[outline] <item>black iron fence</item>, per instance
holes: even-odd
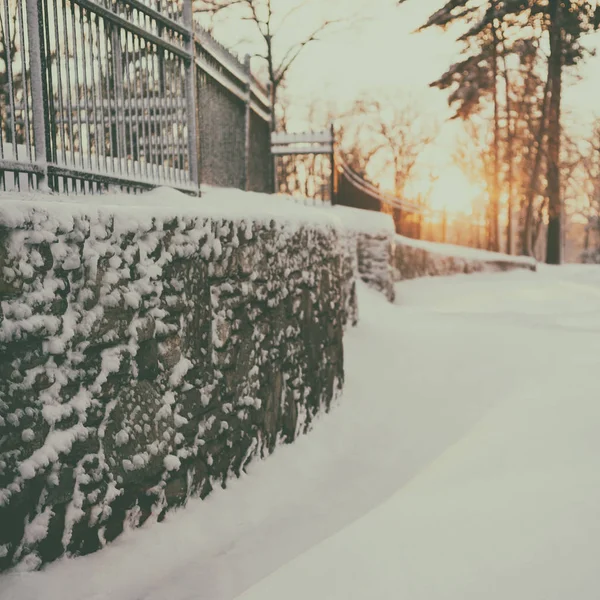
[[[264,192],[280,192],[326,202],[392,214],[398,233],[414,238],[453,242],[479,247],[486,244],[485,225],[467,217],[449,219],[444,213],[388,195],[352,171],[336,153],[333,129],[316,133],[271,135],[270,94],[251,73],[248,58],[243,62],[193,23],[192,0],[0,0],[0,190],[48,190],[65,193],[100,193],[114,186],[132,192],[163,185],[198,195],[200,183]]]
[[[272,143],[272,152],[274,160],[275,186],[276,193],[282,193],[328,203],[333,203],[335,170],[334,137],[333,128],[327,131],[303,133],[274,133],[271,139]]]
[[[387,194],[352,171],[342,158],[338,158],[338,167],[335,172],[335,188],[334,203],[366,210],[388,213],[393,217],[397,233],[421,240],[423,227],[423,221],[426,216],[427,212],[425,207]]]
[[[133,192],[164,184],[197,195],[200,182],[263,191],[272,191],[269,132],[270,114],[268,92],[255,80],[247,66],[193,25],[191,0],[0,0],[0,190],[50,189],[57,192],[98,193],[114,185]]]
[[[361,209],[387,213],[391,215],[394,221],[397,233],[407,237],[429,241],[461,245],[478,248],[487,248],[487,230],[485,222],[473,215],[459,214],[448,215],[447,211],[431,209],[424,201],[409,202],[384,192],[352,171],[340,156],[335,175],[335,203]]]
[[[270,152],[270,102],[268,92],[251,74],[248,57],[243,63],[200,28],[196,28],[196,51],[200,156],[202,182],[211,185],[244,189],[271,193],[273,189]]]

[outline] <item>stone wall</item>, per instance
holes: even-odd
[[[342,221],[345,232],[347,253],[352,256],[353,267],[358,277],[368,285],[384,294],[390,302],[394,302],[394,281],[393,258],[395,228],[392,217],[386,214],[340,206],[335,206],[332,210],[334,215]]]
[[[394,280],[399,281],[412,279],[425,276],[436,276],[482,272],[506,271],[516,269],[523,269],[536,270],[536,260],[526,257],[513,256],[458,246],[413,240],[402,236],[395,236],[393,272]]]
[[[241,472],[248,462],[305,432],[317,413],[327,410],[343,384],[343,326],[356,319],[352,259],[344,248],[343,232],[327,212],[300,207],[295,215],[289,206],[282,212],[262,198],[231,192],[240,201],[228,207],[203,198],[201,206],[171,191],[159,190],[138,198],[138,206],[131,206],[132,197],[103,198],[104,206],[0,197],[0,566],[33,569],[64,554],[84,554],[98,550],[127,528],[162,519],[170,508],[183,505],[191,495],[203,497]]]

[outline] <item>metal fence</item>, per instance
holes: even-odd
[[[338,160],[338,167],[335,172],[335,203],[361,209],[387,213],[393,217],[397,233],[421,240],[423,221],[427,212],[424,206],[406,201],[385,193],[353,172],[340,156]]]
[[[193,31],[192,0],[0,0],[0,190],[50,189],[57,192],[98,193],[114,185],[131,192],[164,185],[197,194],[200,182],[265,191],[272,190],[269,139],[270,115],[268,95],[242,63],[200,30]]]
[[[225,187],[233,187],[271,193],[273,188],[270,165],[270,100],[267,90],[252,76],[248,56],[243,63],[201,29],[196,28],[196,55],[199,110],[200,150],[203,183]]]
[[[333,128],[326,131],[302,133],[274,133],[271,138],[274,163],[275,192],[294,196],[295,195],[320,202],[333,203],[334,199],[334,173],[335,169],[334,136]]]

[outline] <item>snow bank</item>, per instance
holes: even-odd
[[[361,323],[345,337],[347,375],[343,396],[332,415],[320,419],[311,433],[264,461],[253,461],[247,475],[202,502],[193,499],[185,510],[170,513],[162,526],[134,530],[98,554],[56,562],[41,572],[5,574],[0,580],[1,600],[232,600],[254,585],[244,598],[340,600],[359,598],[449,600],[598,598],[600,440],[597,433],[600,405],[597,401],[597,359],[600,349],[600,268],[558,268],[442,278],[424,278],[400,284],[405,305],[399,308],[359,283]]]
[[[17,564],[30,570],[65,553],[83,554],[95,551],[127,529],[157,519],[192,496],[203,497],[242,472],[248,462],[305,432],[317,414],[328,407],[343,382],[342,331],[347,320],[345,292],[353,275],[341,268],[345,251],[342,221],[325,211],[278,202],[276,198],[230,190],[209,190],[201,200],[167,189],[136,196],[120,194],[72,197],[0,194],[0,376],[0,569]]]
[[[343,207],[311,207],[278,198],[210,187],[200,200],[163,188],[138,196],[119,194],[96,196],[0,195],[0,428],[0,522],[12,525],[0,528],[0,569],[17,564],[30,570],[65,553],[82,555],[97,550],[129,528],[163,518],[168,509],[185,504],[191,496],[203,497],[241,473],[249,462],[307,431],[316,415],[328,408],[344,382],[342,340],[344,325],[357,322],[356,275],[393,300],[392,259],[409,261],[414,273],[434,255],[420,248],[397,244],[394,256],[394,227],[390,216]],[[436,255],[434,263],[444,273],[467,260]]]
[[[454,245],[437,243],[411,239],[397,234],[394,240],[395,244],[394,257],[394,279],[398,281],[425,276],[434,276],[487,271],[503,271],[515,269],[523,269],[536,270],[536,260],[528,257],[514,256]]]
[[[261,600],[323,598],[330,600],[349,600],[405,598],[429,600],[515,600],[576,598],[588,600],[599,598],[597,557],[600,553],[600,441],[597,431],[600,409],[597,399],[597,357],[600,351],[600,313],[598,277],[600,269],[591,266],[588,279],[569,269],[557,268],[534,277],[524,272],[402,283],[416,292],[409,302],[413,325],[428,333],[426,346],[414,339],[406,344],[411,354],[418,351],[423,364],[410,378],[415,385],[410,397],[425,401],[431,399],[431,379],[439,379],[446,387],[435,395],[437,408],[430,411],[432,419],[449,408],[446,427],[465,417],[465,396],[474,391],[473,378],[488,370],[488,380],[479,384],[479,401],[488,405],[457,439],[409,481],[403,482],[385,502],[287,564],[237,598],[241,600]],[[389,387],[389,402],[401,402],[407,388],[403,373],[398,375],[397,388]],[[445,376],[428,378],[431,360],[441,361],[446,352]],[[415,401],[397,421],[413,420],[421,407]],[[398,470],[379,470],[381,478],[394,477]],[[387,447],[405,447],[406,441],[396,438]],[[461,296],[463,308],[461,315],[452,314]],[[407,465],[414,457],[412,444],[405,453]],[[427,438],[431,429],[425,424],[419,432]],[[470,303],[474,292],[478,301]],[[446,344],[441,353],[437,345]]]

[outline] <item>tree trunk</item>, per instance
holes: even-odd
[[[561,0],[550,0],[550,16],[551,20],[550,39],[550,57],[549,61],[550,97],[548,135],[548,224],[546,262],[555,265],[561,263],[561,206],[560,168],[561,126],[562,57]]]
[[[540,118],[538,131],[534,142],[536,146],[534,163],[530,178],[525,200],[526,212],[525,223],[522,234],[522,248],[525,254],[529,256],[533,256],[532,240],[533,216],[533,206],[542,163],[544,137],[546,136],[547,123],[548,101],[551,79],[549,72],[544,91],[544,95],[542,103],[542,112]]]
[[[271,131],[274,132],[277,130],[276,107],[277,101],[277,85],[271,82],[269,88],[271,115]]]
[[[498,76],[498,34],[495,16],[492,22],[493,46],[493,84],[494,106],[494,129],[493,152],[494,167],[493,168],[493,185],[491,193],[490,206],[489,249],[495,251],[500,251],[499,228],[499,207],[500,185],[500,160],[499,147],[500,141],[499,108],[497,82]],[[496,9],[496,2],[494,0],[493,4],[494,12]]]
[[[512,105],[510,95],[510,77],[507,65],[506,56],[506,49],[504,43],[504,37],[502,34],[503,62],[503,70],[505,83],[506,103],[506,117],[507,121],[506,126],[507,143],[506,150],[507,172],[508,201],[507,212],[507,254],[513,254],[513,234],[514,188],[514,130],[512,116]]]
[[[534,250],[532,256],[535,256],[535,249],[537,245],[541,231],[542,226],[544,219],[544,213],[547,203],[547,199],[545,199],[539,209],[538,216],[533,233],[532,240],[532,246]]]

